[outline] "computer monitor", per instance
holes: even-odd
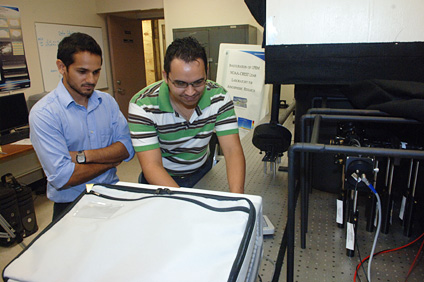
[[[19,93],[15,94],[6,94],[0,95],[0,135],[8,134],[12,129],[16,129],[28,125],[28,115],[29,115],[26,101],[24,93]]]

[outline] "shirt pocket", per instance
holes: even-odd
[[[113,129],[111,128],[105,128],[101,130],[100,129],[99,135],[100,133],[100,138],[102,145],[102,147],[106,147],[112,144],[113,142]]]

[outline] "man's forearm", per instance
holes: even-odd
[[[244,193],[245,175],[245,160],[243,152],[240,146],[238,149],[231,150],[225,152],[227,153],[225,156],[227,177],[229,186],[230,192],[237,193]]]
[[[243,150],[241,146],[240,141],[238,134],[233,134],[231,135],[219,136],[218,139],[225,157],[227,177],[230,190],[230,192],[237,193],[244,193],[245,175],[245,160]]]
[[[144,176],[149,183],[155,185],[159,185],[173,187],[180,187],[168,173],[163,166],[162,162],[161,153],[159,149],[153,149],[155,150],[150,150],[136,153]]]
[[[243,194],[244,192],[245,176],[245,160],[243,155],[240,155],[235,157],[226,159],[226,163],[227,177],[229,185],[230,192]]]
[[[119,162],[115,163],[97,164],[75,164],[75,168],[73,173],[69,180],[68,181],[62,188],[66,188],[70,186],[73,186],[81,184],[87,182],[119,164]]]
[[[125,146],[120,142],[115,142],[109,146],[104,148],[89,150],[85,150],[86,162],[93,164],[107,164],[120,162],[129,157],[129,154]],[[76,163],[76,156],[77,152],[74,151],[70,153],[72,161]]]
[[[158,185],[170,187],[180,187],[170,175],[163,169],[158,169],[158,170],[147,172],[143,170],[143,172],[144,176],[149,183],[154,185]]]

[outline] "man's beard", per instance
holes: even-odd
[[[75,87],[71,84],[68,85],[75,91],[75,92],[84,97],[90,98],[94,91],[95,84],[83,84],[82,87],[87,85],[92,86],[93,86],[93,90],[92,90],[88,92],[82,92]]]

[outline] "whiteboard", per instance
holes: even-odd
[[[45,23],[35,23],[35,27],[37,39],[39,55],[41,67],[44,86],[44,90],[48,92],[56,88],[58,83],[62,77],[58,70],[56,65],[58,45],[63,38],[75,32],[80,32],[88,34],[94,38],[100,46],[104,54],[102,31],[101,27],[90,27],[70,25],[64,25]],[[105,67],[103,65],[96,88],[99,89],[103,89],[108,87]]]
[[[398,42],[411,42],[424,41],[423,27],[424,23],[424,5],[423,0],[322,0],[268,0],[266,8],[266,45],[295,44],[363,43]]]

